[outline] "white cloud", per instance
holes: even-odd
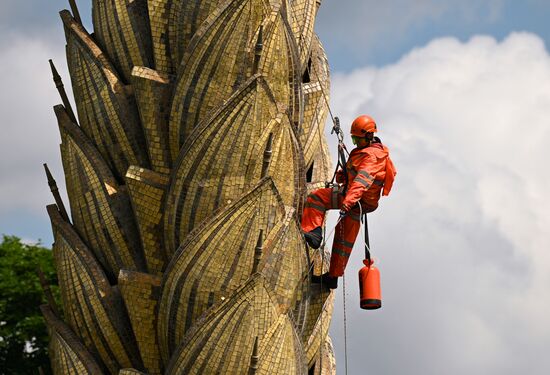
[[[368,67],[346,74],[334,74],[332,90],[332,107],[348,125],[358,113],[370,113],[378,120],[381,138],[389,145],[399,172],[392,196],[384,199],[379,210],[370,217],[373,249],[382,260],[384,307],[378,312],[361,312],[358,307],[356,272],[361,266],[362,250],[355,248],[348,272],[348,327],[350,372],[375,374],[519,374],[546,374],[550,365],[546,352],[550,344],[550,252],[550,238],[547,233],[550,223],[550,173],[546,164],[550,156],[550,57],[539,36],[516,32],[499,43],[494,38],[478,36],[463,44],[454,38],[436,39],[424,47],[413,50],[396,63],[379,69]],[[343,365],[343,345],[340,332],[341,321],[336,319],[332,329],[336,341],[339,364]]]
[[[1,44],[2,54],[0,61],[0,69],[3,73],[0,94],[0,148],[2,155],[0,159],[0,213],[2,221],[8,221],[4,216],[28,214],[45,215],[44,206],[53,202],[46,180],[42,164],[46,161],[57,178],[58,185],[63,188],[64,182],[59,153],[60,138],[52,107],[61,101],[58,96],[51,75],[48,59],[52,58],[56,64],[60,73],[64,75],[66,89],[70,93],[70,81],[67,77],[63,45],[49,44],[47,36],[40,38],[27,38],[15,34],[9,40],[9,44]]]

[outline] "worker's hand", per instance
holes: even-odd
[[[343,203],[341,207],[341,211],[344,211],[346,214],[349,210],[350,212],[351,207],[348,205],[344,203]]]

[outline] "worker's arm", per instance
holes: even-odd
[[[371,173],[373,162],[369,154],[362,162],[359,166],[357,175],[349,187],[343,202],[343,209],[347,211],[353,207],[361,198],[364,192],[368,190],[374,181],[374,177]]]

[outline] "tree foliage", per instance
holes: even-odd
[[[46,302],[37,273],[38,266],[42,269],[51,286],[54,295],[58,300],[59,294],[51,250],[43,247],[39,244],[34,245],[22,243],[19,238],[12,236],[4,236],[0,246],[0,374],[37,374],[39,365],[43,368],[45,373],[49,373],[49,361],[47,349],[49,339],[47,329],[39,307]]]

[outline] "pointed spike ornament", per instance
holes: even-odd
[[[73,16],[73,17],[77,23],[78,22],[81,26],[82,24],[82,22],[78,8],[75,0],[69,0],[69,2]]]
[[[258,336],[256,336],[253,349],[253,352],[251,356],[249,371],[249,375],[255,375],[257,371],[258,367],[259,358],[258,351]]]
[[[261,178],[263,178],[267,176],[267,174],[271,160],[272,156],[273,135],[273,133],[270,133],[264,153],[263,163],[262,167]]]
[[[253,69],[253,74],[254,74],[258,73],[259,65],[263,48],[263,25],[261,25],[259,31],[257,40],[255,48],[255,55]]]
[[[36,271],[38,276],[39,276],[40,283],[47,300],[47,302],[50,307],[56,316],[59,316],[59,313],[55,300],[51,291],[50,285],[46,279],[45,275],[40,267],[38,267]]]
[[[261,260],[262,255],[263,251],[263,235],[264,231],[260,229],[260,231],[254,255],[254,260],[252,274],[256,273],[258,270],[258,266]]]
[[[64,87],[61,76],[59,74],[51,58],[49,61],[51,69],[54,82],[61,98],[64,106],[70,118],[75,124],[78,123],[65,90]]]
[[[50,189],[54,198],[59,211],[64,220],[70,222],[68,214],[66,210],[58,189],[56,182],[51,173],[46,163],[43,164]]]

